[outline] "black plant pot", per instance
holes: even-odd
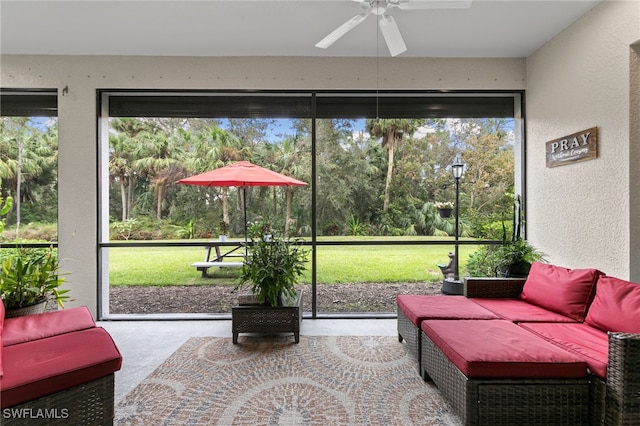
[[[440,217],[443,218],[447,218],[451,217],[453,209],[451,208],[439,208],[437,209]]]
[[[464,295],[464,285],[462,281],[458,280],[448,279],[444,279],[442,285],[441,292],[446,295]]]
[[[524,278],[528,277],[531,266],[531,263],[522,261],[517,263],[509,265],[500,269],[500,276],[508,278]]]

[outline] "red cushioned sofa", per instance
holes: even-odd
[[[113,424],[114,410],[114,372],[121,368],[122,357],[111,337],[103,328],[97,327],[87,307],[81,307],[14,318],[4,318],[4,305],[0,303],[0,425],[35,424],[95,425]]]
[[[398,340],[407,342],[409,350],[416,358],[419,371],[425,380],[431,379],[467,424],[640,425],[640,285],[605,275],[596,269],[570,269],[535,262],[527,279],[465,278],[464,296],[398,295]]]

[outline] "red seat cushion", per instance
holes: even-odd
[[[576,320],[549,310],[529,303],[519,299],[496,299],[474,298],[472,300],[479,305],[495,313],[503,319],[517,322],[521,321],[534,322],[576,322]]]
[[[605,379],[607,370],[608,358],[608,337],[606,333],[583,323],[519,323],[520,326],[539,335],[547,340],[571,351],[577,354],[586,362],[591,373],[598,377]]]
[[[503,320],[484,321],[470,320],[424,320],[421,327],[424,333],[465,376],[472,378],[582,378],[587,376],[587,364],[575,355],[559,347],[509,321]]]
[[[396,301],[399,308],[402,312],[414,325],[419,326],[421,321],[428,318],[433,319],[500,319],[497,315],[483,308],[464,296],[447,296],[425,295],[398,295]]]
[[[2,345],[8,346],[22,343],[89,328],[95,327],[95,322],[90,312],[87,307],[76,307],[57,311],[47,312],[41,314],[10,318],[5,321],[5,327],[2,336]]]
[[[602,272],[595,269],[569,269],[552,265],[534,262],[519,298],[526,301],[582,322],[585,318],[588,306],[592,299],[595,291],[595,285]]]
[[[599,280],[596,287],[596,294],[594,300],[589,309],[585,322],[604,331],[632,333],[640,333],[640,284],[638,284],[612,277],[603,276]]]
[[[110,335],[101,326],[88,329],[4,347],[5,374],[0,381],[0,408],[9,407],[104,377],[120,369],[122,357]]]

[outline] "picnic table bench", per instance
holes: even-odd
[[[227,267],[236,268],[244,266],[245,253],[237,252],[244,245],[241,243],[216,242],[212,241],[212,242],[205,243],[205,253],[204,260],[200,262],[195,262],[190,265],[202,273],[203,278],[207,278],[207,272],[210,267],[218,267],[223,268]],[[242,262],[224,260],[229,258],[242,258]],[[223,253],[222,248],[228,250]]]

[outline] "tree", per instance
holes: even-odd
[[[156,204],[156,217],[159,221],[162,217],[164,197],[166,189],[169,184],[175,182],[178,178],[184,174],[183,163],[183,153],[182,146],[175,141],[176,130],[172,135],[168,135],[160,130],[152,132],[146,131],[138,135],[136,149],[135,151],[138,158],[134,163],[134,168],[139,171],[148,178],[153,188]]]
[[[286,137],[283,141],[276,145],[275,158],[275,163],[281,173],[304,181],[309,174],[310,170],[310,158],[308,154],[310,152],[310,148],[304,144],[300,138],[296,137]],[[284,233],[284,237],[288,239],[291,220],[291,210],[293,198],[293,187],[285,186],[286,202]]]
[[[121,198],[121,215],[122,221],[130,219],[133,206],[133,192],[139,176],[134,164],[137,159],[136,155],[140,153],[138,142],[139,135],[154,131],[154,124],[135,118],[113,118],[110,123],[111,127],[116,133],[110,135],[109,140],[110,144],[109,169],[111,181],[119,185]]]
[[[407,119],[367,121],[371,136],[361,127],[362,120],[333,118],[315,120],[316,219],[319,234],[334,235],[345,233],[350,222],[360,224],[367,233],[398,235],[449,233],[447,223],[438,224],[433,211],[423,209],[426,203],[454,200],[455,188],[449,167],[457,156],[468,166],[462,182],[460,201],[463,231],[474,233],[504,209],[504,193],[513,193],[513,145],[507,121],[500,119]],[[244,203],[243,192],[228,188],[192,190],[169,184],[187,174],[195,174],[218,168],[240,160],[248,160],[309,183],[311,166],[311,119],[298,119],[291,122],[295,135],[278,135],[267,133],[269,120],[237,119],[220,121],[230,129],[223,129],[216,121],[198,122],[157,118],[153,119],[120,119],[118,136],[112,138],[110,165],[114,183],[124,183],[132,175],[136,183],[128,188],[153,188],[152,192],[134,191],[136,206],[127,201],[127,216],[133,216],[145,206],[168,218],[186,220],[199,216],[217,224],[221,219],[233,225],[236,232],[241,229]],[[290,188],[250,187],[246,191],[249,214],[264,216],[273,211],[278,217],[270,220],[288,235],[292,235],[294,222],[298,230],[307,229],[311,197],[301,196],[307,192]],[[168,156],[173,163],[162,163],[163,156]],[[237,214],[228,211],[237,207]],[[117,139],[126,134],[128,139]]]
[[[187,168],[194,173],[201,173],[209,170],[216,169],[246,158],[249,154],[248,150],[244,149],[240,139],[235,135],[216,126],[209,126],[202,129],[194,141],[194,154],[187,162]],[[222,220],[229,225],[230,221],[228,202],[228,187],[222,187]]]
[[[462,160],[468,166],[464,178],[464,191],[467,195],[469,208],[486,215],[503,212],[511,206],[504,194],[514,192],[514,157],[513,146],[508,134],[504,129],[505,123],[503,119],[475,119],[466,121],[466,126],[471,130],[467,132]]]
[[[44,131],[33,123],[29,117],[2,117],[0,124],[0,178],[4,178],[9,188],[15,188],[14,210],[16,215],[15,223],[19,226],[22,219],[23,203],[29,203],[36,207],[39,202],[44,205],[45,199],[56,199],[50,194],[56,194],[55,187],[57,180],[57,132],[54,128]],[[45,205],[42,210],[50,214]]]
[[[361,132],[356,133],[353,120],[341,119],[323,119],[316,122],[317,153],[316,158],[317,182],[316,207],[316,215],[320,233],[327,235],[334,235],[345,232],[348,223],[352,216],[362,223],[370,223],[381,188],[379,176],[381,171],[371,162],[371,156],[378,157],[379,146]]]
[[[367,128],[372,137],[381,138],[382,147],[386,147],[388,155],[387,171],[384,191],[383,212],[387,211],[390,199],[390,187],[393,174],[394,162],[395,145],[401,142],[405,134],[412,135],[425,121],[422,119],[377,119],[375,120],[368,120],[367,124]]]

